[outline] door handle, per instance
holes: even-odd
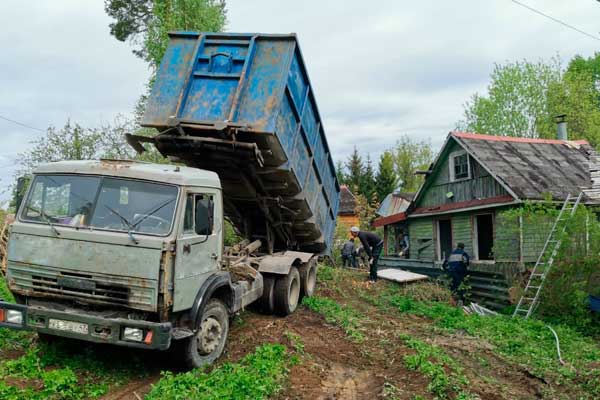
[[[183,252],[189,254],[191,251],[191,244],[184,244],[183,248]]]
[[[215,260],[218,258],[217,254],[213,253],[212,252],[211,257],[214,261]]]

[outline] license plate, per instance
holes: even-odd
[[[81,334],[88,334],[88,326],[87,324],[69,321],[53,319],[49,319],[49,328],[61,331],[65,331],[70,332]]]

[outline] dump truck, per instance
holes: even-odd
[[[0,301],[0,327],[36,330],[43,341],[57,336],[94,342],[157,350],[178,349],[185,364],[195,368],[216,360],[225,349],[230,315],[253,303],[265,312],[285,316],[295,311],[302,296],[311,296],[316,286],[317,258],[330,253],[339,199],[339,187],[318,109],[295,34],[281,35],[172,32],[141,122],[156,132],[150,136],[128,135],[127,142],[140,153],[153,146],[172,163],[156,164],[118,160],[64,161],[38,166],[12,225],[8,245],[7,282],[17,304]],[[224,247],[226,219],[245,240],[233,246]]]

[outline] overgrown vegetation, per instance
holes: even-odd
[[[239,363],[226,363],[210,371],[206,369],[200,369],[176,375],[171,372],[164,372],[161,380],[155,385],[150,393],[146,396],[146,400],[163,400],[170,399],[174,400],[245,399],[266,399],[281,389],[283,381],[288,372],[288,367],[295,361],[282,344],[268,344],[257,348],[255,352],[245,356]]]
[[[474,397],[464,389],[468,387],[469,381],[463,373],[463,370],[455,360],[447,355],[440,347],[436,346],[414,338],[406,334],[400,334],[399,338],[403,340],[407,346],[415,351],[415,354],[405,355],[403,359],[408,369],[419,371],[430,379],[427,389],[439,399],[444,399],[448,398],[450,393],[456,393],[455,399],[474,399]]]
[[[555,258],[554,264],[542,291],[538,312],[541,317],[551,322],[567,324],[585,334],[600,335],[600,318],[590,312],[588,295],[600,295],[600,289],[600,236],[600,226],[594,213],[585,207],[580,205],[576,213],[568,222],[565,233],[561,238],[561,246]],[[521,207],[503,211],[499,217],[499,220],[516,222],[512,224],[506,224],[506,236],[519,238],[519,226],[516,221],[520,219],[525,230],[523,248],[527,250],[522,259],[532,267],[540,253],[559,211],[555,203],[547,202],[527,203]],[[494,251],[500,254],[512,253],[514,260],[518,260],[519,254],[514,252],[515,246],[511,240],[498,240]],[[514,283],[523,285],[525,280],[518,277]]]
[[[303,304],[313,311],[323,315],[328,323],[338,324],[348,336],[352,340],[359,343],[364,341],[365,337],[361,325],[361,321],[367,318],[350,307],[341,305],[331,299],[323,297],[314,296],[312,297],[305,297],[303,300]]]
[[[115,362],[115,354],[111,351],[101,353],[88,346],[74,348],[72,342],[58,341],[54,343],[29,346],[25,354],[17,359],[0,361],[0,398],[5,399],[23,400],[28,399],[90,399],[97,398],[107,393],[110,386],[124,383],[133,377],[143,375],[144,368],[135,357],[126,357],[127,362]]]
[[[466,315],[461,309],[439,301],[420,301],[406,295],[402,290],[395,287],[389,287],[377,295],[364,297],[383,310],[393,310],[397,312],[416,315],[431,319],[437,329],[447,332],[461,332],[487,340],[496,347],[495,351],[508,360],[524,367],[533,374],[541,379],[561,383],[568,382],[595,396],[600,396],[600,370],[595,363],[600,359],[600,349],[593,339],[586,337],[567,325],[559,325],[553,326],[559,336],[562,356],[567,365],[561,365],[558,360],[554,337],[543,321],[536,319],[513,319],[508,316],[484,317],[477,315]]]

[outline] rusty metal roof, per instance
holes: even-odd
[[[381,203],[376,213],[382,217],[386,217],[406,211],[414,197],[414,193],[401,193],[391,193],[387,195]]]

